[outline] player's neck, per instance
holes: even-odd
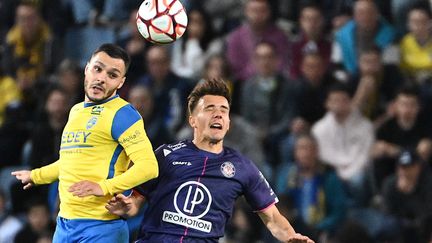
[[[194,143],[196,147],[204,151],[205,151],[217,154],[222,152],[223,150],[223,141],[214,142],[202,139],[199,139],[195,138],[192,142]]]

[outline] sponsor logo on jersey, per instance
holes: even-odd
[[[230,178],[234,177],[236,171],[235,166],[230,162],[229,161],[222,163],[222,164],[220,168],[221,172],[225,177]]]
[[[91,114],[94,115],[100,115],[104,108],[105,107],[101,106],[95,105],[97,106],[93,106],[91,110]]]
[[[96,116],[92,116],[94,117],[91,117],[87,123],[86,128],[87,130],[92,128],[97,122],[97,120],[98,120]]]
[[[204,232],[209,233],[212,227],[212,223],[201,219],[203,217],[207,214],[210,209],[212,201],[212,197],[207,187],[203,184],[199,182],[195,181],[189,181],[182,184],[176,191],[173,202],[176,212],[164,211],[162,218],[164,222],[180,225],[198,230]]]
[[[61,142],[61,149],[68,149],[83,148],[94,147],[91,145],[87,144],[89,137],[91,134],[91,132],[83,131],[64,131],[62,135]]]
[[[186,147],[186,146],[187,145],[182,142],[178,142],[180,143],[169,145],[166,146],[171,149],[173,151],[175,151],[181,148]]]
[[[173,161],[172,164],[175,165],[185,165],[190,166],[193,164],[191,162],[177,161]]]
[[[171,151],[167,149],[163,149],[163,152],[165,157],[171,153],[173,151]]]
[[[121,137],[119,140],[120,144],[127,146],[126,144],[129,143],[136,143],[139,141],[136,139],[142,139],[141,132],[139,130],[135,130],[134,132],[127,136]]]

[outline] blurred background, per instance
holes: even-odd
[[[432,148],[432,62],[431,1],[423,0],[271,0],[180,0],[186,8],[189,21],[185,35],[169,45],[154,45],[144,40],[136,28],[136,12],[142,0],[0,0],[0,242],[44,243],[51,242],[58,208],[57,185],[40,186],[27,191],[9,173],[14,170],[44,166],[58,159],[61,136],[71,105],[83,101],[83,70],[94,49],[104,42],[116,43],[126,49],[132,59],[126,82],[119,92],[121,97],[129,101],[144,118],[146,131],[154,147],[181,139],[191,139],[192,133],[186,121],[186,97],[197,82],[203,79],[222,78],[229,84],[233,98],[231,113],[231,129],[225,140],[225,145],[237,149],[255,162],[279,196],[278,206],[297,231],[323,243],[389,242],[414,243],[432,242],[432,176],[430,171]],[[241,197],[221,243],[271,243],[276,242]],[[129,220],[131,239],[135,238],[143,213]]]

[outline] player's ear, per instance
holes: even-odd
[[[84,74],[85,76],[87,72],[89,67],[89,62],[87,62],[87,63],[84,70]]]
[[[196,123],[195,118],[194,116],[190,115],[188,120],[191,127],[194,128],[196,127]]]
[[[120,89],[123,85],[126,79],[126,77],[124,76],[121,81],[117,88],[118,89]]]
[[[227,131],[229,131],[230,127],[230,118],[228,115],[228,121],[226,125],[227,125]]]

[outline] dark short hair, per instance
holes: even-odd
[[[188,97],[188,111],[191,115],[193,111],[197,105],[199,99],[206,95],[211,95],[222,96],[226,98],[230,106],[231,104],[231,98],[229,89],[225,81],[221,79],[213,79],[209,80],[205,80],[198,83],[192,91]]]
[[[397,90],[396,96],[402,95],[407,96],[415,97],[415,98],[419,99],[419,94],[420,96],[419,88],[417,85],[413,84],[405,84]]]
[[[430,10],[429,5],[427,2],[419,1],[414,1],[411,5],[410,3],[407,13],[408,16],[412,11],[421,11],[426,14],[428,18],[432,18],[432,13]]]
[[[352,88],[348,85],[344,83],[338,82],[337,82],[333,84],[329,87],[327,94],[327,98],[331,93],[341,92],[345,93],[351,98],[353,97],[353,93],[354,93]]]
[[[120,59],[122,59],[125,65],[125,73],[127,73],[127,71],[130,65],[131,60],[129,54],[121,47],[117,45],[110,43],[105,43],[100,46],[92,53],[92,57],[96,55],[97,53],[104,52],[109,56],[113,58]]]

